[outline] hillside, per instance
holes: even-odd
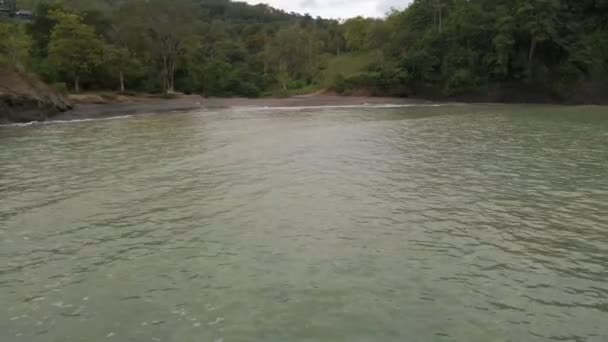
[[[43,121],[50,117],[71,109],[71,105],[66,98],[46,85],[34,76],[13,69],[5,65],[0,68],[0,123],[15,122]]]
[[[382,19],[355,18],[344,21],[327,20],[283,11],[264,5],[253,5],[225,0],[56,0],[52,2],[31,0],[20,2],[20,7],[33,7],[36,18],[23,29],[5,29],[13,42],[24,42],[20,48],[27,67],[49,83],[61,83],[72,90],[165,93],[178,92],[220,97],[283,96],[317,91],[330,88],[342,94],[363,94],[486,101],[592,103],[608,79],[608,3],[604,1],[540,0],[415,0],[404,11],[395,11]],[[0,56],[10,50],[0,46]]]

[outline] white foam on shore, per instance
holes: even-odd
[[[397,108],[420,107],[435,107],[450,106],[454,104],[370,104],[366,103],[359,105],[330,105],[308,106],[239,106],[231,107],[237,109],[241,108],[243,109],[266,110],[296,110],[319,109],[368,109],[381,108],[379,109],[388,108]]]
[[[133,115],[124,115],[122,116],[116,116],[101,118],[71,119],[73,120],[61,120],[39,121],[35,121],[24,123],[14,123],[10,124],[0,125],[0,127],[25,127],[35,125],[48,125],[63,124],[84,122],[101,121],[109,120],[124,119],[133,117]]]
[[[381,104],[365,103],[358,105],[330,105],[308,106],[235,106],[226,108],[249,110],[270,111],[280,110],[287,111],[311,110],[320,109],[382,109],[420,107],[436,107],[451,106],[455,105],[454,103],[432,104],[419,103],[403,104]],[[101,121],[131,118],[136,116],[132,114],[130,115],[115,116],[99,118],[91,118],[63,120],[36,121],[24,123],[15,123],[0,125],[0,127],[24,127],[36,125],[51,125]],[[178,112],[183,112],[180,110],[168,110],[169,113]],[[146,113],[137,113],[138,116]],[[214,110],[208,108],[206,110]]]

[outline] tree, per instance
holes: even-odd
[[[124,18],[119,15],[112,20],[108,20],[107,30],[106,30],[108,38],[112,43],[105,46],[105,62],[107,63],[112,74],[118,76],[119,86],[120,92],[125,92],[125,75],[135,75],[139,74],[142,68],[140,59],[136,57],[134,50],[130,45],[130,40],[137,40],[133,37],[136,33],[130,31],[129,23],[123,21]],[[97,20],[104,23],[104,20]]]
[[[533,65],[536,49],[538,44],[556,37],[557,33],[556,27],[558,23],[557,16],[560,4],[558,0],[523,0],[518,8],[517,15],[521,22],[521,26],[529,36],[530,42],[528,57],[528,68],[529,76],[531,77]]]
[[[277,32],[271,47],[271,59],[275,68],[280,85],[285,90],[287,89],[289,80],[300,79],[307,84],[311,81],[318,66],[318,55],[319,47],[313,33],[310,29],[301,27],[298,24],[283,28]]]
[[[198,24],[197,15],[199,8],[193,0],[176,0],[172,1],[162,0],[140,0],[126,3],[120,10],[124,15],[120,18],[134,32],[139,32],[148,51],[155,56],[161,67],[161,76],[164,91],[170,93],[175,91],[175,76],[178,66],[178,62],[181,56],[186,50],[186,41],[197,32]]]
[[[30,38],[26,33],[24,28],[22,25],[0,22],[0,37],[3,37],[0,41],[0,62],[5,62],[17,67],[21,67],[28,57],[32,43]]]
[[[33,41],[32,55],[38,58],[45,59],[48,55],[48,46],[50,41],[50,37],[54,27],[57,23],[57,20],[53,17],[52,13],[57,11],[68,12],[61,4],[41,2],[35,8],[35,12],[36,14],[32,22],[27,25],[27,31]]]
[[[495,21],[494,28],[496,33],[492,41],[494,52],[489,58],[489,60],[493,66],[493,74],[502,78],[507,77],[509,73],[509,68],[516,41],[515,38],[516,27],[514,17],[509,13],[507,7],[502,6],[497,9],[497,18]]]
[[[482,94],[490,88],[510,94],[524,88],[543,95],[567,93],[583,80],[603,81],[608,78],[608,0],[412,0],[406,10],[392,10],[384,19],[355,18],[345,21],[329,20],[278,10],[266,5],[251,6],[243,2],[222,0],[21,0],[23,8],[36,8],[34,21],[26,25],[29,38],[16,26],[0,29],[0,53],[5,61],[24,62],[48,82],[69,81],[80,89],[80,79],[86,77],[86,85],[100,89],[131,89],[151,92],[179,90],[217,96],[254,96],[275,91],[284,94],[313,85],[327,85],[328,73],[322,68],[342,52],[354,52],[363,59],[350,70],[340,71],[345,77],[339,82],[346,87],[361,87],[378,94],[454,95],[467,93]],[[351,56],[347,55],[340,58],[346,67]],[[53,15],[57,11],[64,13],[65,17]]]
[[[71,78],[74,83],[74,91],[79,93],[81,77],[89,73],[102,62],[103,50],[103,42],[96,35],[92,28],[82,23],[82,18],[75,14],[57,11],[55,11],[52,16],[58,22],[52,30],[49,46],[49,59],[53,65]]]
[[[125,81],[125,77],[139,74],[141,67],[141,62],[132,53],[127,47],[119,47],[111,45],[106,45],[105,50],[104,61],[108,66],[112,74],[117,76],[120,92],[126,92]]]
[[[440,34],[443,33],[444,25],[445,9],[450,7],[446,0],[430,0],[432,1],[430,6],[434,9],[433,10],[434,21],[437,25],[438,31]]]
[[[366,49],[368,46],[368,40],[370,33],[371,28],[374,23],[373,19],[367,19],[360,17],[347,20],[344,24],[344,38],[346,42],[347,47],[352,51],[360,51]]]
[[[342,29],[344,27],[337,21],[331,21],[327,28],[327,35],[326,42],[327,52],[333,53],[340,57],[342,52],[345,48],[346,43],[345,42],[344,33]]]

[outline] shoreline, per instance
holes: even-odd
[[[227,98],[211,97],[207,98],[197,95],[183,95],[171,99],[151,96],[123,96],[96,101],[90,99],[100,99],[98,95],[88,95],[84,96],[78,95],[69,97],[74,104],[72,109],[49,117],[43,121],[33,121],[28,123],[43,122],[71,121],[110,118],[131,115],[154,114],[200,110],[226,109],[240,107],[275,108],[322,107],[332,107],[378,105],[394,105],[398,106],[417,105],[473,104],[529,104],[522,103],[438,101],[416,98],[353,96],[344,96],[329,94],[312,94],[281,98]],[[0,122],[4,126],[18,123]],[[542,105],[564,105],[562,104],[538,104]]]
[[[95,103],[76,103],[72,110],[61,113],[48,118],[48,122],[90,119],[100,119],[126,115],[149,114],[168,112],[187,111],[201,109],[218,109],[238,107],[316,107],[378,105],[385,105],[431,104],[437,102],[416,99],[381,97],[351,97],[328,95],[298,96],[283,98],[206,98],[196,95],[187,95],[172,99],[150,98],[134,98],[130,101]]]

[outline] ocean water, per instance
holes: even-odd
[[[245,107],[229,109],[133,116],[113,119],[0,127],[0,342],[142,341],[193,342],[204,341],[608,341],[608,108],[495,105],[446,105],[442,106],[379,106],[272,108]]]

